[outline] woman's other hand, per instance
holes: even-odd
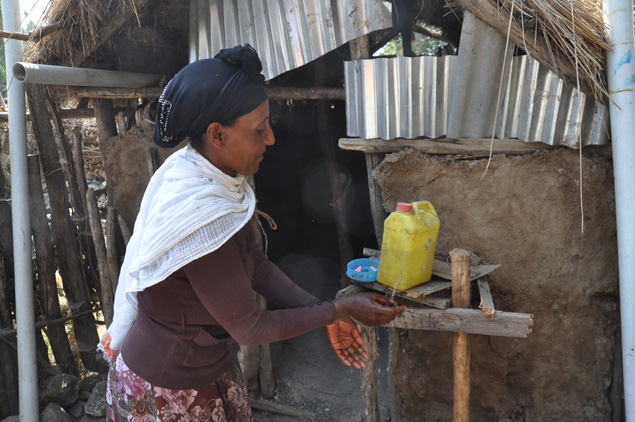
[[[406,308],[405,306],[396,307],[396,303],[384,296],[372,293],[361,293],[348,295],[336,300],[335,302],[337,316],[341,318],[349,316],[355,319],[365,325],[370,326],[380,325],[388,323],[404,312]]]
[[[327,335],[331,345],[337,357],[347,366],[352,366],[358,369],[366,368],[366,364],[363,359],[368,359],[368,355],[363,346],[364,344],[356,325],[350,318],[341,318],[334,321],[334,323],[326,326]]]

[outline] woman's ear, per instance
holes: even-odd
[[[206,131],[206,134],[210,141],[213,146],[217,147],[221,147],[223,142],[221,130],[222,130],[222,126],[219,122],[214,122],[209,124]]]

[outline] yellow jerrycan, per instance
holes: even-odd
[[[427,201],[409,203],[398,203],[396,211],[390,214],[385,220],[377,280],[381,284],[391,287],[399,291],[403,291],[431,280],[433,261],[436,247],[440,221],[433,205]]]

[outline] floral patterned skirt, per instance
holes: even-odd
[[[226,421],[249,422],[253,420],[244,377],[236,360],[222,377],[215,382],[198,389],[178,390],[156,387],[138,376],[126,366],[120,354],[115,354],[109,370],[107,396],[107,422],[138,422],[189,421],[194,422],[205,421],[222,422]]]

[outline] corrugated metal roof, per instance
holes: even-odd
[[[579,131],[584,145],[600,145],[608,143],[608,109],[591,98],[564,84],[562,80],[537,61],[527,56],[512,57],[513,46],[507,46],[509,54],[505,55],[506,40],[503,36],[466,13],[458,56],[452,57],[379,58],[345,63],[345,78],[348,136],[367,139],[378,138],[384,139],[446,136],[450,138],[491,138],[496,119],[496,130],[494,134],[497,138],[517,138],[524,141],[577,147]],[[496,108],[501,77],[503,82],[497,116]],[[501,71],[506,56],[505,73]]]
[[[376,30],[392,27],[390,3],[380,0],[200,0],[191,0],[190,17],[190,62],[200,59],[212,57],[222,48],[248,43],[257,50],[263,63],[263,74],[269,79],[305,64],[352,40]]]
[[[383,58],[345,62],[345,73],[347,132],[348,136],[359,137],[367,139],[376,138],[390,139],[395,138],[412,138],[422,136],[437,137],[447,133],[447,117],[451,86],[451,77],[456,61],[456,56],[435,57],[431,56]]]

